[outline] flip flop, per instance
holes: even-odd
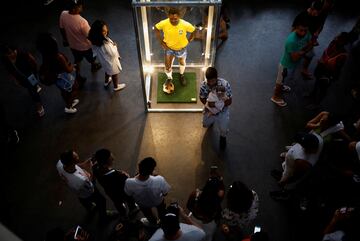
[[[279,100],[275,100],[272,96],[271,101],[273,102],[279,106],[282,107],[286,106],[287,104],[283,99]]]

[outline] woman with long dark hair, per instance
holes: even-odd
[[[109,34],[109,30],[108,26],[104,21],[100,20],[96,20],[92,25],[89,34],[88,39],[92,42],[93,48],[93,52],[96,53],[97,57],[102,65],[105,72],[105,79],[104,86],[107,87],[113,81],[114,91],[118,91],[124,89],[127,85],[123,83],[119,85],[119,75],[122,68],[120,62],[120,56],[117,48],[117,44],[112,40],[110,39]]]

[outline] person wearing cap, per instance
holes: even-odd
[[[64,46],[69,46],[74,57],[74,63],[76,66],[76,72],[79,78],[85,80],[85,78],[81,77],[80,70],[80,63],[84,57],[91,65],[91,71],[95,72],[101,68],[101,64],[97,63],[93,55],[91,42],[87,38],[90,28],[90,26],[87,20],[81,16],[83,9],[84,0],[69,0],[69,10],[62,11],[59,21],[59,25],[61,34],[63,38],[63,42]]]
[[[150,241],[164,241],[168,240],[187,241],[201,241],[205,240],[205,233],[198,224],[191,220],[185,213],[181,207],[175,207],[171,204],[168,208],[166,213],[161,223],[161,228],[157,229],[149,240]],[[183,222],[180,222],[180,217],[181,217]]]
[[[307,133],[303,133],[301,132],[296,135],[295,139],[296,143],[291,147],[285,155],[285,159],[282,164],[283,172],[274,169],[271,173],[274,178],[278,180],[278,184],[281,186],[285,185],[295,178],[300,176],[315,165],[319,159],[321,152],[323,148],[323,139],[320,135],[315,132]]]
[[[162,47],[165,51],[165,74],[167,75],[167,79],[163,85],[163,89],[165,93],[170,94],[174,92],[174,86],[172,82],[173,78],[172,73],[172,67],[175,57],[178,58],[179,63],[180,67],[180,82],[182,86],[186,86],[186,80],[184,74],[186,66],[187,49],[187,45],[194,39],[195,33],[195,27],[190,23],[180,18],[180,13],[179,9],[175,8],[170,8],[168,12],[168,18],[161,21],[156,24],[154,29],[156,36]],[[190,33],[189,37],[187,37],[187,33]],[[164,32],[162,36],[160,31]]]

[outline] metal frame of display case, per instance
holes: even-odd
[[[151,28],[148,23],[147,7],[179,7],[183,6],[190,7],[208,6],[209,8],[206,30],[205,50],[203,54],[204,58],[203,64],[187,64],[187,68],[198,68],[203,71],[210,66],[214,66],[216,50],[219,28],[221,0],[178,0],[168,1],[146,0],[132,0],[133,18],[135,29],[139,63],[140,67],[140,72],[143,91],[144,103],[146,112],[201,112],[204,108],[151,108],[150,91],[151,93],[151,76],[155,68],[164,68],[164,64],[155,64],[151,63],[151,58],[152,54],[150,48],[150,43],[149,28]],[[142,34],[144,56],[142,52],[140,33]],[[217,11],[216,20],[214,16],[215,6]],[[142,25],[140,30],[138,19],[142,20],[140,24]],[[136,10],[140,7],[140,13]],[[173,65],[173,67],[177,67],[180,65]],[[214,20],[217,22],[214,25]],[[214,39],[212,43],[212,38]]]

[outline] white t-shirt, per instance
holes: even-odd
[[[93,194],[94,192],[94,186],[90,179],[90,174],[81,168],[79,166],[75,165],[76,171],[73,173],[69,173],[64,170],[61,160],[60,159],[57,163],[56,167],[59,174],[62,179],[66,182],[69,187],[78,197],[82,198],[86,198]]]
[[[205,232],[199,228],[193,225],[183,224],[185,223],[180,223],[180,228],[182,232],[181,236],[175,241],[203,241],[205,238]],[[163,231],[160,227],[153,235],[149,240],[150,241],[165,241],[168,239],[165,239]]]
[[[117,46],[109,37],[106,37],[107,41],[104,41],[104,44],[100,47],[95,45],[94,44],[92,48],[103,68],[106,74],[111,75],[119,74],[122,69],[122,67],[119,58],[120,57]]]
[[[133,197],[138,205],[142,207],[154,207],[159,205],[163,201],[163,197],[169,192],[170,186],[163,177],[159,175],[155,176],[150,175],[146,181],[141,181],[136,178],[127,178],[124,189],[125,193]]]
[[[322,241],[342,241],[342,239],[345,235],[345,233],[343,231],[339,230],[332,233],[326,234],[325,234]]]
[[[288,176],[293,176],[295,169],[295,160],[299,159],[307,161],[311,166],[315,165],[319,159],[323,146],[323,140],[321,136],[314,132],[310,132],[318,138],[319,143],[317,152],[315,153],[307,153],[305,152],[303,147],[298,143],[297,143],[291,147],[287,153],[286,152],[285,160],[282,164],[282,166],[284,170],[283,175]]]
[[[358,157],[359,161],[360,159],[360,141],[356,143],[356,147],[355,147]]]

